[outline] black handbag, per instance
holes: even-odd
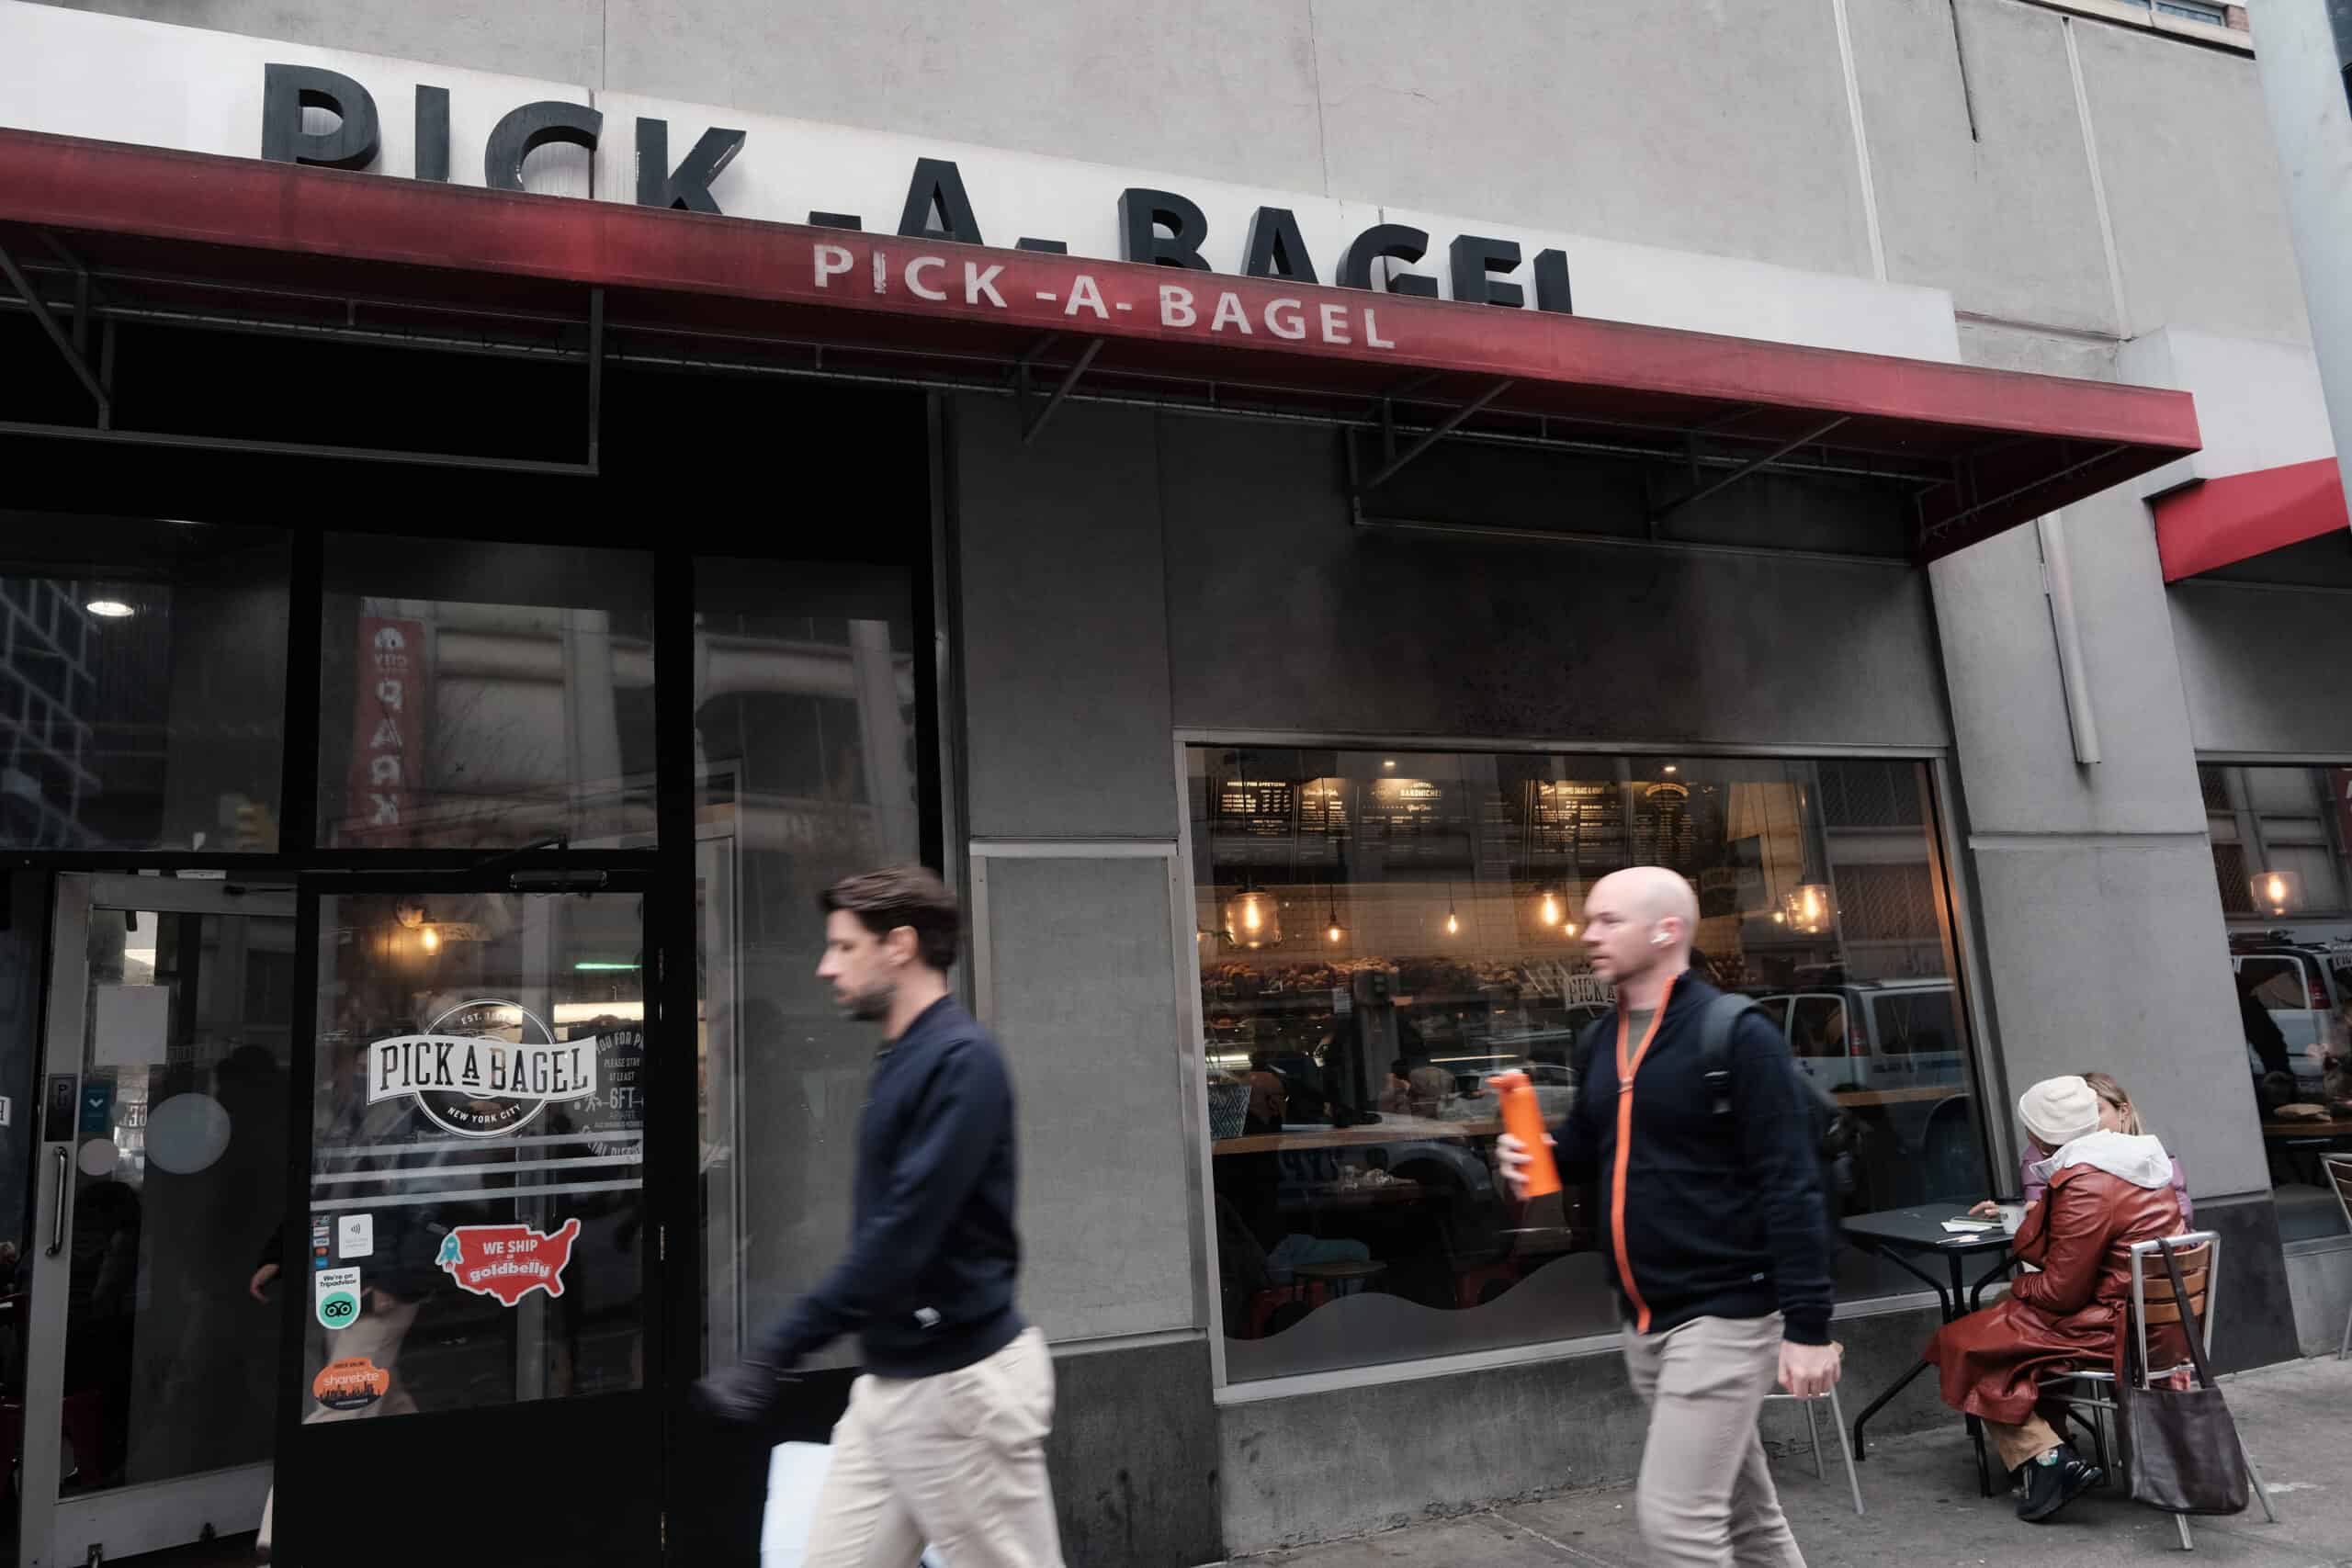
[[[2127,1488],[2133,1498],[2166,1512],[2195,1515],[2233,1515],[2245,1511],[2250,1501],[2249,1480],[2238,1435],[2221,1390],[2214,1385],[2201,1335],[2188,1310],[2189,1295],[2170,1242],[2160,1242],[2200,1386],[2186,1390],[2135,1386],[2130,1376],[2118,1380],[2119,1435]]]

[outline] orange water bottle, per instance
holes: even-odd
[[[1487,1079],[1498,1092],[1504,1130],[1519,1140],[1532,1160],[1524,1172],[1525,1183],[1521,1197],[1532,1200],[1562,1191],[1562,1184],[1546,1134],[1544,1121],[1537,1096],[1526,1073],[1512,1071],[1497,1074]]]

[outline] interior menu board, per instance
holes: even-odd
[[[1287,837],[1292,833],[1298,808],[1298,788],[1290,781],[1257,781],[1234,779],[1218,781],[1216,807],[1218,834],[1254,838]]]

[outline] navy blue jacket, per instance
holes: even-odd
[[[1611,1272],[1637,1330],[1659,1334],[1700,1316],[1759,1317],[1780,1310],[1789,1342],[1826,1345],[1834,1299],[1825,1205],[1811,1111],[1786,1043],[1767,1016],[1751,1009],[1735,1023],[1727,1043],[1731,1114],[1714,1113],[1702,1063],[1700,1015],[1717,989],[1686,973],[1674,985],[1654,1043],[1634,1076],[1622,1208],[1618,1197],[1619,1132],[1618,1013],[1613,1010],[1594,1028],[1571,1111],[1555,1130],[1560,1165],[1571,1179],[1598,1177],[1602,1225]]]
[[[927,1008],[877,1058],[859,1127],[850,1251],[820,1285],[797,1303],[763,1340],[762,1357],[785,1369],[846,1332],[859,1334],[867,1372],[888,1377],[930,1377],[972,1365],[1008,1345],[1026,1326],[1013,1305],[1020,1249],[1015,1228],[1016,1177],[1012,1089],[1001,1046],[952,996]]]

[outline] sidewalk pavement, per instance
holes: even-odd
[[[2072,1567],[2199,1562],[2261,1568],[2352,1568],[2352,1362],[2322,1359],[2290,1362],[2223,1379],[2232,1410],[2268,1487],[2280,1522],[2268,1525],[2257,1506],[2233,1518],[2192,1520],[2197,1555],[2185,1558],[2171,1517],[2127,1500],[2115,1482],[2079,1499],[2042,1526],[2018,1521],[2006,1487],[1991,1500],[1979,1496],[1971,1448],[1956,1416],[1948,1427],[1872,1441],[1860,1474],[1866,1516],[1854,1515],[1842,1462],[1828,1441],[1826,1406],[1821,1406],[1826,1478],[1815,1480],[1799,1407],[1784,1402],[1767,1406],[1766,1431],[1781,1500],[1810,1568],[1899,1563],[1917,1568],[1998,1568],[2022,1561],[2061,1562]],[[1631,1488],[1620,1487],[1523,1499],[1341,1542],[1241,1559],[1250,1568],[1640,1568],[1648,1561],[1635,1526]]]

